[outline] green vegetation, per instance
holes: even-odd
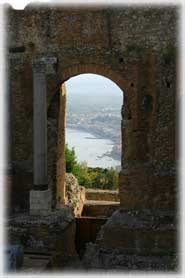
[[[88,167],[86,162],[80,163],[77,162],[76,153],[75,155],[75,150],[73,147],[70,151],[67,144],[65,149],[66,163],[66,172],[71,173],[73,173],[76,177],[80,185],[85,187],[88,188],[92,188],[105,189],[114,190],[118,188],[118,173],[112,168],[108,169],[98,168],[100,167],[94,168]]]
[[[75,150],[73,147],[72,150],[69,149],[67,143],[65,147],[65,151],[66,167],[66,172],[68,173],[72,173],[76,176],[78,176],[80,169],[79,164],[78,164],[75,152]]]

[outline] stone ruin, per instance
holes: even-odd
[[[74,242],[75,228],[74,213],[65,205],[71,195],[73,209],[78,195],[83,202],[83,192],[72,187],[70,192],[65,176],[65,128],[66,100],[65,81],[74,76],[84,73],[93,73],[102,75],[110,79],[118,85],[124,94],[124,104],[122,104],[122,164],[119,176],[119,193],[120,205],[103,227],[98,235],[94,244],[90,244],[84,257],[86,268],[93,268],[172,270],[176,270],[178,265],[178,251],[177,247],[178,217],[177,148],[177,123],[178,111],[177,107],[179,95],[177,88],[177,52],[179,9],[176,5],[159,7],[148,5],[140,7],[134,6],[103,6],[80,8],[76,7],[40,5],[29,5],[23,10],[15,10],[9,6],[4,7],[6,15],[7,51],[8,84],[7,97],[8,109],[7,118],[9,162],[10,170],[6,172],[7,182],[9,214],[13,214],[15,218],[7,219],[7,229],[17,233],[20,224],[30,236],[32,242],[42,239],[43,249],[47,245],[49,252],[55,252],[53,265],[61,266],[61,262],[76,257]],[[23,166],[19,171],[16,165],[29,165],[29,172]],[[75,214],[80,214],[80,204],[76,209]],[[70,237],[73,247],[67,245]],[[69,175],[67,180],[75,178]],[[37,234],[37,239],[31,238]],[[24,212],[24,216],[19,215]]]

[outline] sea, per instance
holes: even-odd
[[[78,162],[82,162],[86,161],[89,168],[90,167],[113,168],[119,167],[121,163],[121,161],[113,159],[113,158],[108,155],[111,151],[114,143],[111,140],[102,138],[98,138],[94,135],[88,132],[81,130],[69,128],[67,126],[66,131],[66,142],[71,150],[72,147],[74,147]]]

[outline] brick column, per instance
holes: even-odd
[[[34,105],[34,114],[33,118],[34,128],[34,187],[30,194],[30,214],[35,215],[40,215],[47,214],[51,209],[51,193],[48,189],[47,178],[47,117],[46,84],[46,66],[44,62],[38,61],[33,64],[34,100],[33,107]]]

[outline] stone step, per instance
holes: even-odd
[[[83,213],[82,211],[82,216],[95,217],[110,217],[114,211],[118,209],[120,204],[119,202],[108,201],[90,200],[86,200],[84,204]]]
[[[85,195],[87,200],[98,200],[102,201],[100,200],[108,201],[119,202],[119,195],[117,190],[108,190],[92,189],[86,189],[86,191]]]

